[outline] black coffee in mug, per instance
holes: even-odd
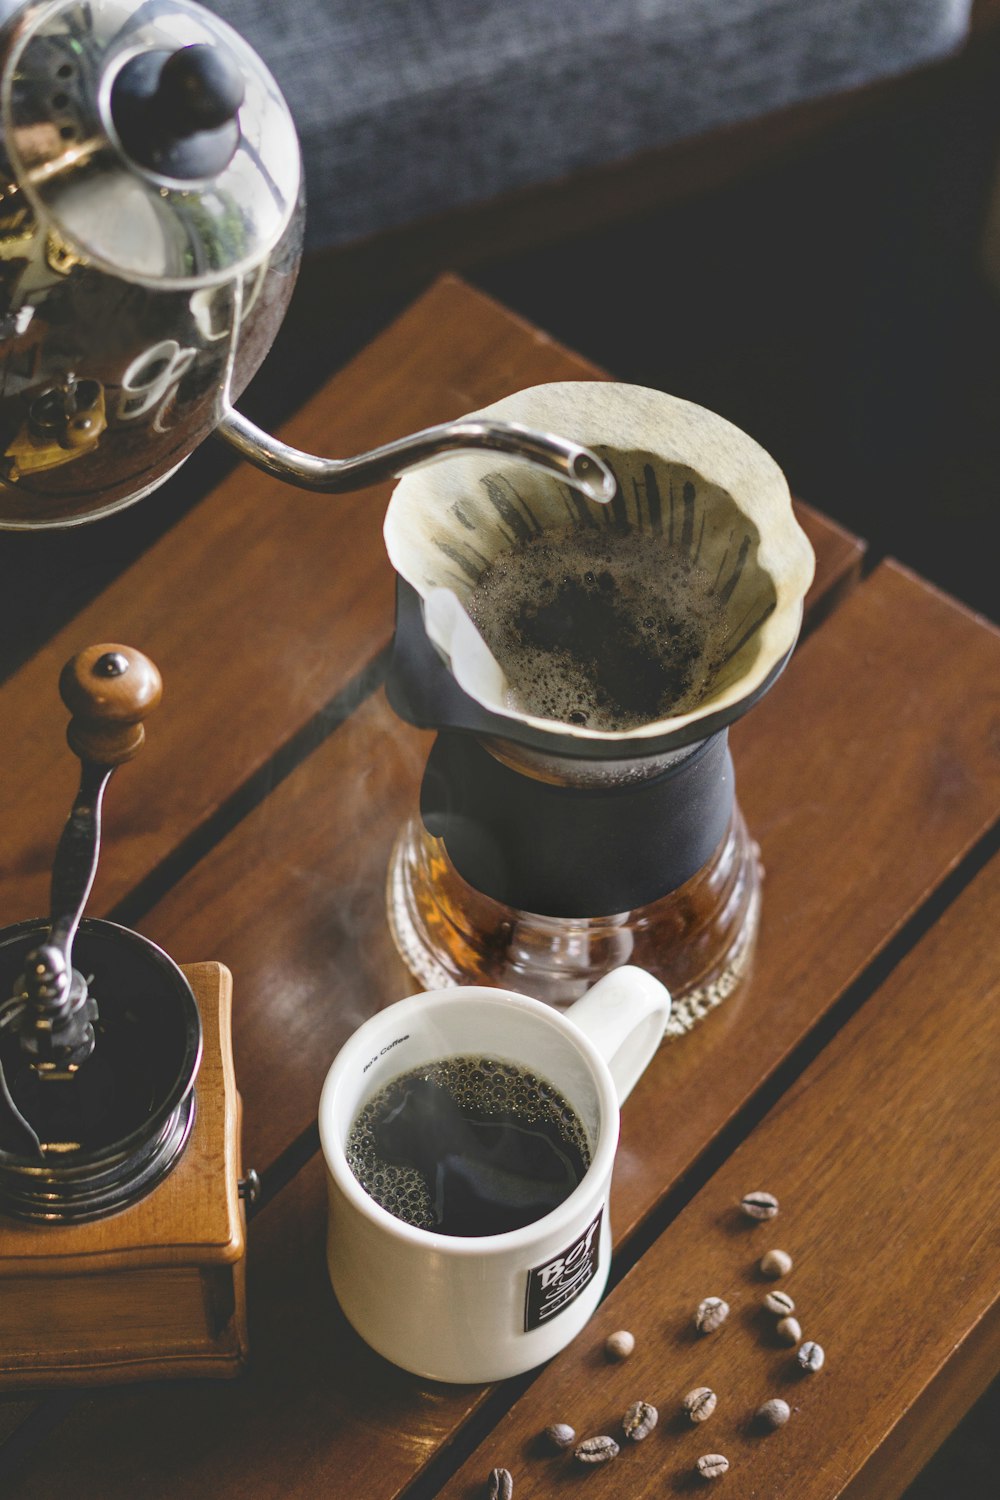
[[[361,1110],[348,1135],[345,1155],[355,1177],[371,1197],[398,1220],[430,1231],[457,1236],[479,1236],[510,1232],[533,1222],[563,1203],[583,1178],[590,1163],[590,1148],[584,1127],[570,1104],[551,1083],[521,1067],[489,1057],[451,1057],[411,1071],[385,1085]]]

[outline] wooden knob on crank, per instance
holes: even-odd
[[[131,647],[114,644],[99,644],[88,647],[67,662],[60,675],[59,690],[63,701],[73,716],[67,730],[67,739],[72,750],[80,759],[115,767],[133,758],[144,742],[143,718],[159,704],[162,692],[162,681],[158,669],[146,656]]]

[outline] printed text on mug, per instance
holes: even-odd
[[[593,1221],[569,1247],[543,1265],[528,1272],[525,1306],[525,1332],[542,1325],[567,1307],[591,1281],[598,1268],[599,1260],[600,1228],[603,1212],[603,1206]]]

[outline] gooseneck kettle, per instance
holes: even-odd
[[[232,27],[188,0],[0,0],[0,528],[23,529],[77,524],[128,505],[160,485],[213,430],[255,465],[304,488],[321,491],[355,490],[457,449],[497,449],[548,469],[593,498],[610,500],[614,483],[600,460],[576,443],[509,423],[470,419],[425,430],[356,457],[330,460],[292,449],[256,427],[233,407],[269,349],[290,298],[301,253],[304,206],[299,145],[288,106],[259,58]]]

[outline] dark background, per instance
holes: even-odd
[[[979,271],[982,224],[994,157],[996,97],[931,99],[903,117],[854,125],[801,160],[757,172],[737,186],[480,270],[473,280],[621,378],[662,388],[720,412],[759,440],[785,469],[794,492],[867,538],[877,553],[892,553],[981,611],[997,613],[996,556],[1000,502],[1000,298]]]

